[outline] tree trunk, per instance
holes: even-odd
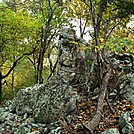
[[[99,125],[101,118],[101,113],[103,110],[104,103],[105,101],[104,100],[106,96],[108,84],[109,79],[111,75],[111,69],[112,68],[108,67],[107,72],[102,81],[102,85],[100,90],[101,90],[98,100],[97,109],[95,115],[90,122],[82,124],[92,133],[90,134],[93,134],[93,132],[98,125]]]
[[[43,79],[42,75],[43,69],[43,65],[44,53],[45,53],[44,50],[44,46],[42,45],[39,56],[38,69],[38,82],[39,84],[43,84]]]
[[[50,43],[52,38],[54,35],[51,35],[50,39],[48,41],[48,39],[50,32],[50,23],[52,19],[54,11],[54,9],[53,11],[50,3],[50,0],[48,0],[48,4],[50,9],[50,11],[48,15],[48,19],[46,23],[45,28],[42,27],[42,31],[41,42],[41,48],[40,49],[38,62],[37,73],[38,78],[37,83],[42,84],[43,82],[42,71],[43,73],[43,67],[44,55],[46,51],[47,47]]]
[[[0,71],[0,98],[1,100],[2,92],[2,73]]]
[[[14,70],[13,68],[12,75],[12,95],[14,98],[15,94],[14,83]]]

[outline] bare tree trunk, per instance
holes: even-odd
[[[12,85],[11,83],[12,87],[12,96],[14,97],[15,96],[15,92],[14,83],[14,68],[12,71]]]
[[[38,79],[38,83],[42,84],[43,82],[42,71],[43,73],[43,67],[44,55],[48,46],[49,45],[52,38],[51,37],[53,37],[53,35],[51,35],[50,39],[51,40],[48,39],[50,32],[50,24],[53,17],[53,14],[55,9],[52,9],[52,4],[51,6],[50,0],[48,0],[48,4],[49,10],[50,10],[48,15],[48,19],[45,25],[45,28],[42,28],[42,35],[41,42],[41,46],[39,54],[38,64],[37,71]]]
[[[96,50],[96,48],[94,48],[94,52],[93,52],[95,57],[94,61],[97,65],[97,69],[96,76],[97,74],[98,83],[100,91],[100,95],[99,95],[97,108],[96,112],[94,116],[90,122],[86,124],[82,124],[93,134],[93,132],[98,125],[99,125],[101,117],[101,112],[103,111],[104,101],[105,97],[106,97],[108,82],[109,79],[111,74],[111,69],[110,67],[106,67],[107,69],[108,70],[104,70],[105,63],[104,62],[102,57],[103,53],[103,52]],[[100,37],[100,29],[102,20],[102,16],[107,3],[105,1],[101,0],[100,3],[101,3],[99,7],[99,12],[97,13],[95,13],[95,9],[94,2],[93,0],[90,0],[90,7],[92,19],[92,22],[94,30],[94,38],[95,46],[99,46],[100,44],[99,35]],[[104,77],[103,74],[104,76],[104,71],[106,71],[106,73]]]
[[[106,74],[104,78],[103,77],[102,86],[100,87],[103,87],[99,90],[101,90],[100,93],[98,101],[97,109],[95,115],[92,119],[88,124],[82,124],[89,130],[91,130],[89,131],[93,134],[93,132],[98,125],[99,125],[101,117],[101,112],[103,111],[104,101],[104,100],[106,96],[108,84],[108,81],[110,77],[111,73],[111,68],[108,67],[107,73]]]
[[[38,83],[41,84],[43,83],[43,79],[42,75],[43,69],[43,63],[45,51],[45,46],[42,42],[41,47],[41,49],[39,53],[39,57],[38,66],[38,71],[37,69],[38,75]]]
[[[2,92],[2,73],[0,71],[0,98],[1,100]]]

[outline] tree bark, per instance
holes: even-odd
[[[0,71],[0,98],[1,100],[2,92],[2,73]]]
[[[89,130],[90,130],[91,133],[93,133],[93,132],[98,125],[99,125],[101,117],[101,113],[103,109],[104,104],[104,100],[106,96],[107,91],[108,81],[110,77],[111,73],[111,68],[108,68],[107,72],[104,78],[103,77],[102,85],[98,101],[97,109],[95,115],[91,121],[87,124],[82,124]]]
[[[48,40],[48,39],[50,32],[50,24],[53,17],[53,14],[55,9],[52,9],[52,5],[50,4],[50,0],[48,0],[48,2],[49,10],[50,10],[48,15],[48,19],[46,23],[45,28],[42,28],[42,35],[41,42],[41,46],[39,54],[38,64],[37,71],[37,76],[38,78],[37,83],[41,84],[43,83],[43,79],[42,75],[43,71],[43,67],[44,55],[48,46],[49,45],[52,38],[51,37],[53,37],[53,35],[51,35],[50,40]]]
[[[11,82],[12,88],[12,96],[14,97],[15,96],[15,92],[14,83],[14,74],[15,76],[14,72],[15,70],[13,68],[12,73],[12,84]]]

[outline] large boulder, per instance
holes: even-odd
[[[70,86],[57,76],[58,77],[54,77],[45,84],[39,85],[38,84],[32,87],[27,87],[29,88],[19,90],[19,91],[16,97],[12,102],[13,103],[7,103],[6,110],[10,111],[10,110],[17,114],[18,115],[23,115],[27,114],[27,116],[31,116],[34,118],[35,122],[46,123],[50,123],[55,121],[58,117],[66,114],[75,109],[75,103],[78,98],[78,96],[76,90]]]

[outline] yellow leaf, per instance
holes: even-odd
[[[100,40],[103,44],[104,41],[103,37],[102,39],[101,37]]]
[[[78,42],[72,41],[73,44],[78,45]]]

